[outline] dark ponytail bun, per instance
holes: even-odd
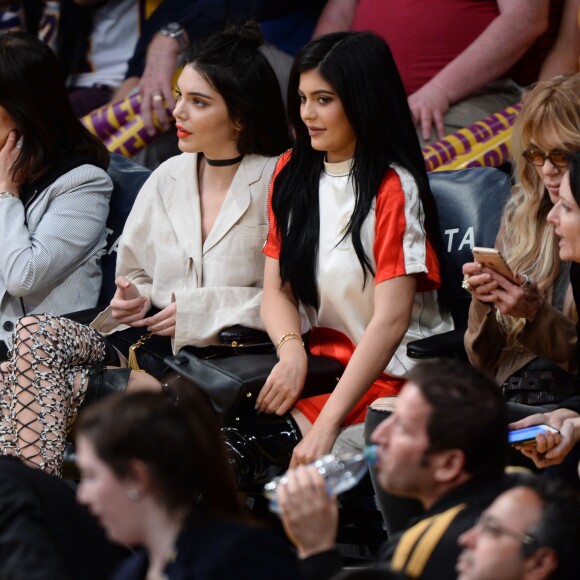
[[[236,45],[237,48],[243,48],[256,50],[263,44],[264,40],[261,31],[257,22],[253,20],[238,24],[229,23],[222,33],[224,40]]]

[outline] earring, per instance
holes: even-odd
[[[135,501],[135,502],[140,500],[141,496],[139,491],[135,488],[130,488],[127,492],[127,494],[130,500]]]

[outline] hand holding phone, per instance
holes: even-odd
[[[535,444],[537,434],[544,434],[548,432],[559,434],[560,432],[556,429],[546,424],[542,424],[534,426],[515,430],[508,432],[508,441],[510,445],[515,446]]]
[[[481,263],[483,266],[491,268],[512,282],[517,284],[515,275],[510,268],[500,252],[500,251],[495,248],[473,247],[472,252],[475,261]]]

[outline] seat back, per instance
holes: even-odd
[[[471,296],[461,287],[462,277],[462,267],[464,263],[473,261],[471,250],[474,246],[493,247],[495,242],[504,206],[511,191],[511,183],[506,173],[494,168],[478,167],[460,170],[435,172],[429,173],[429,181],[438,211],[440,225],[444,246],[444,254],[441,266],[445,278],[452,287],[448,288],[451,298],[451,311],[456,328],[466,327]]]
[[[107,243],[106,252],[102,258],[101,263],[103,275],[103,279],[99,301],[99,305],[108,305],[115,292],[115,278],[117,251],[119,240],[128,216],[139,191],[152,171],[140,165],[131,159],[115,153],[111,153],[108,173],[113,182],[113,190],[110,202],[110,209],[106,225],[107,231]]]

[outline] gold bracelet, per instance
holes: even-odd
[[[289,333],[284,334],[280,337],[275,346],[275,350],[279,350],[278,349],[285,340],[287,340],[289,336],[295,337],[301,339],[301,338],[298,334],[293,332],[289,332]]]
[[[287,342],[294,339],[299,340],[304,348],[304,343],[300,335],[294,332],[290,332],[283,335],[277,342],[275,346],[275,350],[278,357],[279,357],[279,349]]]

